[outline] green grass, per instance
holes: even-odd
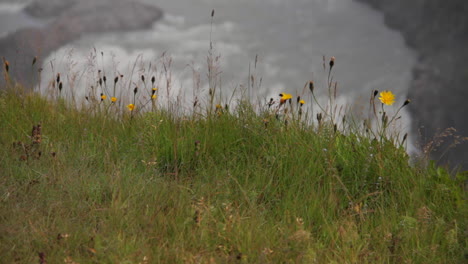
[[[271,116],[258,114],[248,102],[222,114],[178,115],[162,110],[134,115],[125,114],[117,118],[107,111],[93,111],[85,107],[80,110],[60,100],[47,100],[36,94],[23,94],[7,89],[0,93],[0,252],[1,263],[40,263],[39,252],[48,263],[464,263],[466,256],[467,209],[463,185],[466,181],[466,173],[451,177],[444,169],[433,166],[409,165],[409,158],[402,147],[397,147],[385,140],[373,140],[371,136],[351,130],[336,132],[326,122],[320,127],[296,121],[285,124]],[[31,144],[31,128],[38,123],[42,124],[41,143]]]

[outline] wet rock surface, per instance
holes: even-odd
[[[413,101],[409,106],[413,121],[413,131],[419,135],[421,145],[431,144],[435,136],[442,133],[446,128],[454,127],[461,136],[468,137],[468,45],[468,0],[453,0],[449,1],[441,0],[357,0],[371,5],[384,13],[387,25],[402,32],[408,45],[413,48],[419,55],[418,63],[413,70],[413,79],[408,95]],[[443,142],[431,156],[442,164],[449,164],[453,167],[462,166],[463,170],[468,170],[468,142],[458,144],[455,148],[451,145],[458,142],[450,137],[445,137]]]
[[[32,86],[32,76],[31,62],[36,55],[39,59],[37,66],[41,64],[40,59],[46,57],[53,51],[87,33],[95,33],[117,31],[130,31],[140,29],[150,28],[154,22],[162,17],[162,11],[157,7],[133,0],[36,0],[25,7],[25,11],[34,16],[50,19],[49,23],[44,28],[30,28],[20,30],[0,39],[0,57],[4,57],[10,61],[11,74],[14,79],[23,83],[28,87]]]

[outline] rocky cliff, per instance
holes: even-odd
[[[414,101],[410,106],[410,112],[414,121],[413,129],[418,135],[422,147],[431,144],[436,148],[431,156],[442,164],[449,164],[453,167],[462,166],[464,170],[468,170],[468,143],[456,136],[450,136],[451,132],[443,133],[445,129],[452,127],[457,130],[458,135],[468,137],[468,1],[460,0],[357,0],[368,4],[384,13],[386,24],[391,27],[400,31],[406,39],[407,44],[418,52],[419,56],[418,62],[413,71],[413,78],[408,96]],[[441,135],[444,142],[437,146],[439,139],[433,140],[437,135]]]

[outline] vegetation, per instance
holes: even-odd
[[[141,103],[135,96],[143,88],[130,90],[130,101],[117,107],[120,101],[115,92],[95,92],[95,98],[87,98],[88,103],[79,106],[60,96],[46,99],[44,95],[23,91],[20,85],[10,80],[0,94],[0,251],[3,263],[463,263],[466,259],[467,210],[464,189],[467,174],[459,173],[454,177],[431,163],[410,163],[401,137],[387,134],[389,125],[398,120],[398,114],[388,117],[384,107],[392,107],[396,97],[390,92],[373,93],[370,105],[375,118],[362,126],[347,120],[333,106],[333,86],[328,73],[329,102],[313,115],[302,106],[308,102],[284,93],[259,107],[241,98],[235,106],[216,104],[216,86],[211,84],[207,102],[203,107],[195,101],[193,111],[187,113],[174,110],[179,106],[159,107],[154,102],[157,98],[157,89],[148,88],[148,111],[139,111]],[[58,77],[54,86],[60,94],[64,88]],[[309,82],[307,92],[314,98],[314,83]],[[327,68],[331,73],[334,57]]]

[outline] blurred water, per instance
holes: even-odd
[[[161,0],[156,2],[165,12],[164,19],[155,23],[151,30],[123,33],[89,34],[58,50],[48,58],[44,64],[43,76],[53,76],[56,71],[75,71],[74,80],[82,80],[88,88],[93,81],[87,74],[94,74],[101,68],[110,76],[121,73],[125,74],[132,70],[139,54],[145,63],[137,63],[135,70],[141,73],[148,72],[148,64],[157,65],[163,52],[172,58],[173,95],[182,94],[187,97],[193,96],[193,67],[201,73],[201,86],[206,88],[206,58],[210,42],[210,32],[216,53],[221,55],[220,61],[223,90],[227,93],[240,85],[247,85],[250,64],[251,72],[262,78],[262,85],[250,93],[255,99],[275,97],[281,92],[300,94],[306,81],[315,79],[318,92],[324,94],[323,79],[327,77],[322,68],[322,56],[337,57],[333,75],[339,86],[338,96],[341,103],[357,102],[365,105],[372,89],[391,90],[397,94],[397,100],[404,101],[411,76],[411,69],[415,62],[415,55],[405,44],[401,35],[385,26],[382,15],[366,6],[351,0]],[[216,9],[212,28],[210,22],[211,9]],[[258,66],[254,70],[254,59],[258,55]],[[47,86],[48,79],[44,78],[42,87]],[[91,54],[95,52],[99,55],[93,60]],[[158,78],[159,85],[163,86],[164,82]],[[54,65],[54,70],[50,66],[50,60]],[[79,89],[74,92],[81,96]],[[156,1],[146,0],[150,4]]]
[[[25,4],[17,3],[6,2],[4,3],[0,2],[0,38],[10,33],[22,28],[29,27],[38,26],[42,24],[39,20],[34,19],[21,12],[21,10]]]

